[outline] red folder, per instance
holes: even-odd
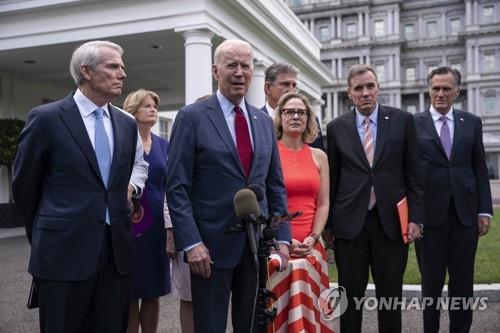
[[[405,195],[397,204],[397,210],[401,227],[401,231],[404,243],[408,243],[408,205],[406,196]]]

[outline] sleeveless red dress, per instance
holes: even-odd
[[[273,305],[277,310],[277,315],[272,324],[268,326],[268,332],[289,333],[302,332],[329,333],[333,332],[333,321],[323,318],[331,310],[319,304],[327,304],[319,300],[322,292],[329,288],[328,266],[323,243],[319,241],[314,247],[311,254],[303,258],[291,257],[287,269],[281,272],[277,271],[277,267],[270,262],[269,269],[269,287],[278,298]],[[320,187],[320,179],[319,170],[313,159],[311,148],[307,144],[299,151],[290,150],[279,141],[278,145],[285,184],[287,189],[288,207],[289,212],[301,211],[303,215],[291,221],[291,233],[293,238],[301,242],[311,233],[316,209],[316,201]]]

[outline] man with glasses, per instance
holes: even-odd
[[[297,92],[297,85],[298,69],[291,65],[286,63],[275,63],[268,67],[265,72],[265,83],[264,88],[266,96],[266,104],[260,109],[274,118],[275,112],[278,102],[282,95],[291,92]],[[324,150],[319,119],[316,116],[316,120],[318,128],[318,136],[311,144],[312,147]]]
[[[481,119],[473,114],[456,109],[452,106],[459,95],[461,76],[458,70],[447,67],[439,67],[430,72],[427,78],[431,103],[429,108],[415,117],[420,157],[425,174],[423,181],[425,186],[425,238],[416,243],[419,262],[422,278],[422,296],[434,299],[433,304],[424,310],[424,333],[439,332],[440,312],[436,305],[443,288],[447,270],[449,275],[448,297],[459,297],[462,306],[462,298],[473,297],[474,260],[479,237],[485,235],[488,231],[492,214],[492,201],[482,137],[482,128]],[[459,309],[449,312],[450,321],[449,332],[469,332],[472,321],[472,309]]]
[[[392,303],[398,298],[401,303],[403,274],[407,263],[408,245],[404,243],[396,207],[398,202],[406,196],[408,204],[409,222],[408,237],[410,241],[421,237],[420,229],[418,224],[423,222],[422,190],[418,175],[415,125],[412,115],[404,111],[378,103],[379,85],[375,71],[367,65],[359,64],[349,68],[347,81],[348,85],[348,95],[354,105],[354,109],[340,116],[327,125],[327,141],[330,170],[330,203],[335,256],[339,278],[339,285],[345,288],[348,299],[347,310],[340,319],[341,332],[361,332],[362,316],[360,301],[355,302],[355,298],[360,299],[364,296],[370,269],[376,288],[376,296]],[[379,332],[402,332],[401,309],[394,308],[388,310],[378,309],[378,324]]]

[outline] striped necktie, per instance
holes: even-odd
[[[374,140],[372,132],[370,126],[371,120],[367,115],[363,122],[364,130],[363,147],[370,167],[373,167],[374,153]],[[376,202],[376,197],[373,185],[371,186],[370,193],[369,202],[368,206],[368,210],[370,210],[375,206]]]

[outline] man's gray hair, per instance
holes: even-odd
[[[280,74],[291,74],[297,76],[298,76],[299,73],[298,69],[294,66],[290,64],[284,63],[274,63],[266,69],[265,74],[265,81],[271,84],[275,82],[277,78]]]
[[[461,83],[461,74],[459,70],[458,69],[447,66],[441,66],[434,69],[428,74],[427,78],[427,82],[429,86],[430,86],[432,78],[436,75],[444,75],[450,73],[453,75],[456,87],[459,87]]]
[[[85,43],[80,46],[73,52],[70,63],[70,72],[73,79],[76,85],[79,86],[83,80],[83,77],[80,71],[80,67],[83,65],[89,66],[90,68],[94,68],[98,65],[101,60],[101,54],[99,49],[103,47],[107,47],[116,50],[121,56],[123,53],[122,47],[115,43],[108,41],[101,41],[97,40]]]

